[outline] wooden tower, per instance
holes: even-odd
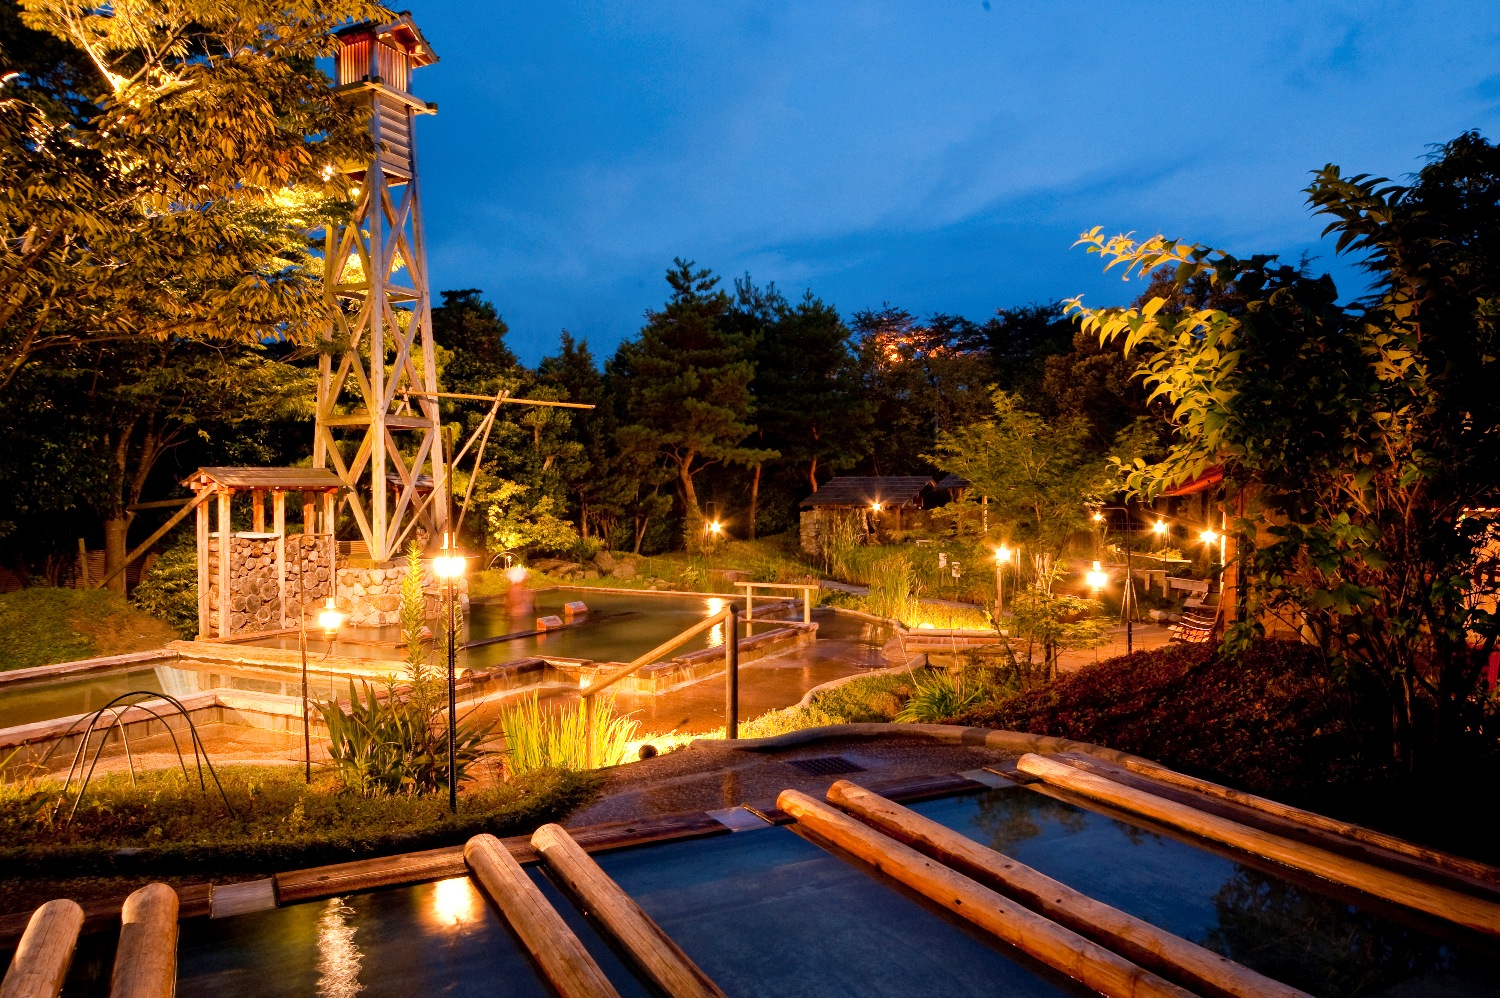
[[[331,468],[348,488],[344,496],[373,561],[391,560],[408,541],[419,519],[433,532],[446,529],[447,504],[434,358],[430,298],[419,196],[413,125],[415,117],[437,110],[409,93],[411,72],[438,59],[406,12],[388,24],[359,24],[338,33],[337,85],[344,98],[371,107],[370,128],[377,148],[370,162],[343,166],[357,205],[347,224],[325,230],[325,289],[330,317],[320,369],[313,465]]]

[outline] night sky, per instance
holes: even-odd
[[[679,254],[730,278],[746,272],[794,297],[807,287],[848,314],[888,302],[920,314],[946,310],[981,321],[998,308],[1083,293],[1092,304],[1123,303],[1140,288],[1100,274],[1097,259],[1069,246],[1083,229],[1167,233],[1241,253],[1317,254],[1314,268],[1333,271],[1348,298],[1360,289],[1355,268],[1333,258],[1299,192],[1322,164],[1398,178],[1418,167],[1429,146],[1473,128],[1500,140],[1500,3],[1325,2],[1141,3],[937,0],[894,2],[523,2],[501,4],[413,2],[411,12],[442,60],[414,75],[413,91],[439,104],[439,115],[418,121],[418,145],[433,289],[480,287],[511,325],[510,345],[529,363],[554,350],[560,328],[586,338],[601,357],[641,327],[643,311],[665,300],[664,269]]]

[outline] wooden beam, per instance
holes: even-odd
[[[842,851],[870,865],[1010,946],[1109,998],[1193,998],[1190,993],[1076,933],[1020,905],[801,792],[788,789],[777,798],[777,807],[795,817],[799,825]]]
[[[286,539],[285,492],[281,490],[273,490],[273,527],[276,535],[275,550],[277,577],[277,591],[279,611],[279,624],[282,629],[288,628],[287,611],[286,562]]]
[[[618,993],[580,941],[501,842],[492,835],[484,834],[470,838],[464,849],[464,856],[473,876],[500,910],[536,963],[543,977],[561,998],[618,998]]]
[[[231,501],[232,490],[222,490],[218,492],[217,515],[217,523],[219,540],[219,563],[218,567],[219,597],[218,630],[217,637],[226,638],[230,636],[230,567],[232,552]]]
[[[1038,913],[1207,998],[1308,998],[1304,992],[1270,979],[1224,957],[1087,896],[1013,859],[847,780],[838,780],[828,789],[827,800],[882,833],[987,886],[992,887]]]
[[[71,900],[60,899],[46,902],[33,913],[21,938],[0,987],[0,998],[57,998],[62,988],[84,920],[83,908]]]
[[[439,399],[444,398],[460,400],[468,400],[504,403],[590,410],[597,407],[593,404],[522,398],[515,398],[504,395],[500,396],[463,393],[448,393],[432,391],[404,391],[400,394],[416,397]]]
[[[171,517],[145,540],[128,554],[124,560],[114,571],[107,574],[94,588],[102,588],[119,575],[132,563],[149,550],[155,543],[202,503],[215,491],[212,487],[201,492],[177,513]]]
[[[211,624],[209,558],[210,539],[209,508],[205,502],[197,505],[196,530],[196,542],[198,561],[197,583],[198,587],[199,613],[198,636],[208,638]]]
[[[1087,773],[1032,753],[1018,760],[1017,769],[1051,784],[1188,832],[1345,885],[1386,900],[1494,936],[1500,936],[1500,905],[1254,828]]]
[[[546,823],[533,834],[532,843],[545,864],[590,915],[630,957],[644,975],[668,998],[727,998],[724,994],[669,936],[584,851],[560,825]]]
[[[134,504],[127,507],[128,510],[134,512],[154,509],[175,508],[193,502],[193,497],[162,500]]]
[[[262,489],[256,488],[251,491],[252,507],[252,528],[255,533],[265,533],[265,495]]]
[[[121,930],[111,980],[110,998],[173,998],[176,985],[176,955],[178,935],[178,896],[169,886],[153,882],[132,893],[126,900],[121,913]]]

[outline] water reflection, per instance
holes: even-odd
[[[456,926],[468,924],[478,918],[482,910],[478,893],[469,877],[456,877],[438,882],[434,885],[432,911],[437,922],[444,926]]]
[[[355,911],[340,898],[335,897],[328,901],[318,922],[317,994],[322,998],[354,998],[363,988],[358,979],[363,954],[353,940],[357,930],[347,922]]]
[[[720,623],[711,628],[707,639],[708,647],[712,648],[723,647],[725,639],[724,625]],[[723,611],[726,605],[724,599],[717,597],[711,597],[706,600],[707,611],[706,616],[712,617]]]

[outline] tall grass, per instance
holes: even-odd
[[[636,737],[640,725],[637,721],[616,714],[613,697],[591,697],[553,707],[543,706],[537,695],[533,694],[501,711],[500,726],[508,742],[510,771],[514,775],[545,768],[584,770],[621,764],[630,758],[630,744]]]
[[[909,625],[918,615],[921,608],[915,592],[917,582],[916,575],[910,562],[903,555],[888,555],[875,563],[871,568],[867,601],[871,614],[896,620]]]

